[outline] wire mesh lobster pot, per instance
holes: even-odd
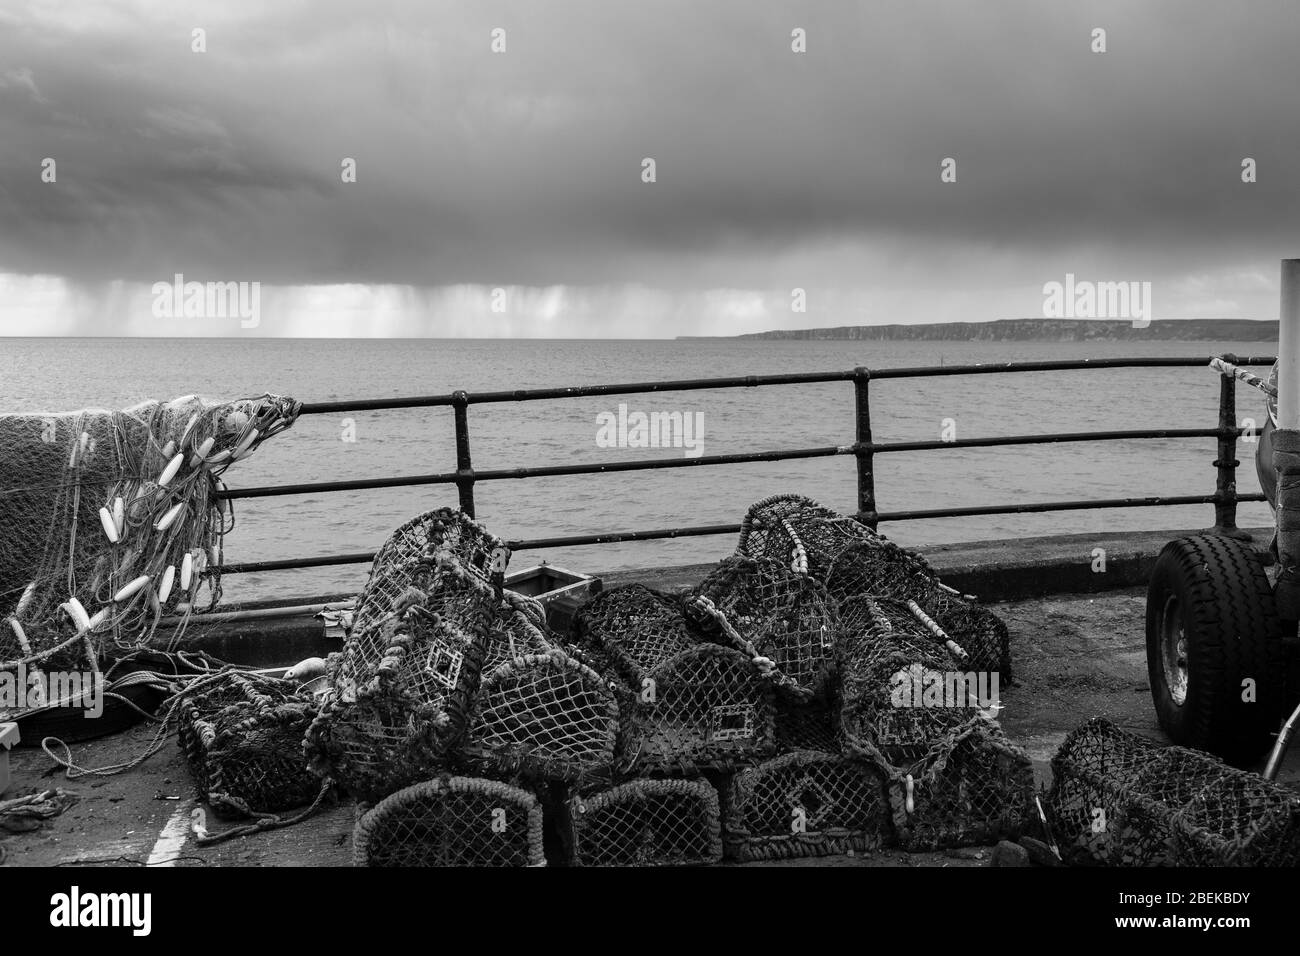
[[[1011,677],[1010,633],[1001,618],[970,596],[960,594],[943,584],[924,558],[882,538],[854,542],[845,548],[831,563],[824,579],[827,589],[837,601],[843,602],[861,594],[903,601],[914,601],[966,653],[968,666],[975,671],[998,672],[1004,680]]]
[[[691,602],[697,626],[744,651],[749,656],[770,662],[769,675],[781,692],[803,701],[830,693],[837,625],[834,602],[823,586],[806,575],[794,573],[775,561],[737,556],[724,560],[698,585]]]
[[[346,650],[330,679],[331,686],[322,699],[321,712],[308,729],[305,741],[313,768],[362,800],[374,802],[404,786],[435,774],[448,751],[464,733],[473,698],[478,688],[485,641],[484,632],[469,633],[416,605],[386,620],[381,628],[389,648],[372,673],[358,668]]]
[[[544,780],[573,782],[609,772],[614,760],[618,729],[618,706],[612,691],[600,675],[558,649],[546,653],[525,655],[506,662],[483,676],[460,755],[483,773],[503,773]]]
[[[623,714],[620,748],[624,766],[639,774],[690,774],[703,770],[730,770],[775,755],[775,708],[772,688],[750,659],[735,649],[712,644],[702,644],[678,654],[651,671],[645,684],[631,693]]]
[[[813,751],[794,751],[734,774],[725,792],[724,839],[726,857],[744,861],[845,854],[878,848],[890,838],[891,814],[885,798],[885,778],[878,768],[867,762]]]
[[[1124,844],[1138,844],[1128,851],[1128,859],[1138,865],[1151,862],[1158,855],[1167,854],[1168,826],[1156,826],[1149,818],[1144,825],[1140,810],[1135,821],[1140,831],[1126,834],[1120,822],[1125,818],[1126,793],[1145,767],[1158,757],[1162,749],[1151,740],[1123,731],[1106,718],[1093,718],[1069,734],[1051,761],[1053,780],[1046,799],[1046,808],[1063,860],[1076,864],[1121,864],[1125,858]],[[1155,839],[1142,838],[1142,831],[1157,830]]]
[[[509,553],[502,540],[457,509],[441,508],[412,518],[397,528],[376,553],[367,582],[357,600],[352,627],[352,634],[363,634],[375,624],[399,610],[410,588],[429,596],[437,586],[461,592],[473,590],[470,581],[447,582],[445,577],[452,568],[474,579],[491,595],[490,578],[493,555],[499,554],[507,558]],[[434,581],[441,569],[444,580]],[[469,594],[462,594],[461,599],[470,600]]]
[[[1172,819],[1175,866],[1293,867],[1300,864],[1300,800],[1290,791],[1245,771],[1231,770],[1197,793]]]
[[[861,595],[841,605],[842,634],[837,649],[839,680],[838,706],[839,730],[847,753],[882,761],[892,767],[908,767],[925,758],[934,743],[977,716],[979,710],[971,705],[969,687],[952,656],[902,603]]]
[[[594,650],[615,669],[621,678],[633,687],[639,687],[654,669],[669,659],[694,646],[698,641],[689,631],[678,602],[659,592],[637,583],[608,589],[583,605],[577,613],[575,628],[577,642]]]
[[[989,843],[1020,837],[1034,817],[1034,794],[1032,761],[1024,750],[1010,742],[993,722],[978,717],[934,744],[927,756],[907,770],[895,770],[889,785],[889,800],[899,847],[914,852]]]
[[[797,495],[779,495],[764,499],[751,506],[743,520],[736,553],[750,558],[772,560],[796,573],[805,573],[821,579],[836,556],[846,547],[863,540],[877,540],[879,536],[867,525],[822,506],[812,499]]]
[[[1207,754],[1178,747],[1165,747],[1119,728],[1109,721],[1096,717],[1070,734],[1052,761],[1053,781],[1046,804],[1064,859],[1071,863],[1129,866],[1288,866],[1300,863],[1300,830],[1297,826],[1298,801],[1294,795],[1256,775],[1229,767]]]
[[[712,864],[723,858],[718,793],[706,780],[677,780],[637,779],[594,795],[574,797],[567,806],[571,832],[569,858],[573,866],[660,866]]]
[[[832,702],[816,700],[808,703],[798,703],[778,695],[775,702],[775,717],[774,722],[777,752],[782,754],[794,751],[810,751],[837,755],[842,752],[842,747],[837,708]]]
[[[221,818],[238,818],[260,813],[275,813],[311,803],[321,790],[321,781],[309,770],[301,741],[318,708],[315,700],[291,683],[257,675],[233,672],[210,685],[203,692],[182,700],[179,717],[179,742],[194,777],[198,793]]]
[[[513,867],[546,865],[543,853],[543,810],[535,794],[501,782],[461,776],[445,776],[407,786],[361,812],[353,833],[353,863],[357,866],[390,867]]]

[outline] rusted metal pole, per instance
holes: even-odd
[[[878,527],[878,517],[874,480],[874,452],[872,441],[869,394],[871,372],[866,366],[855,367],[853,378],[855,394],[855,416],[856,428],[854,452],[857,465],[857,519],[874,530]]]
[[[1236,408],[1236,379],[1233,375],[1221,372],[1219,408],[1219,434],[1217,448],[1217,457],[1213,464],[1217,471],[1215,499],[1215,523],[1213,531],[1226,536],[1247,540],[1251,538],[1249,533],[1237,527],[1236,520],[1237,504],[1237,489],[1235,473],[1240,464],[1236,456],[1237,431],[1238,427]],[[1229,363],[1235,365],[1237,357],[1228,352],[1223,358]]]
[[[471,460],[467,416],[468,402],[467,391],[459,390],[453,394],[453,403],[456,439],[457,466],[456,483],[458,488],[460,509],[471,518],[475,517],[474,488],[475,477]]]

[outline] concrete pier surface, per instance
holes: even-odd
[[[1129,582],[1125,586],[1017,597],[993,605],[1009,626],[1015,683],[1003,689],[1002,726],[1032,756],[1038,783],[1049,782],[1049,761],[1067,733],[1092,716],[1106,716],[1125,728],[1161,741],[1149,693],[1145,656],[1145,588],[1137,583],[1164,542],[1180,532],[1133,536],[1070,536],[1013,548],[964,546],[929,553],[946,580],[968,589],[953,572],[964,566],[973,574],[1004,566],[1010,573],[1075,581],[1074,561],[1082,565],[1088,584]],[[196,804],[191,776],[173,736],[158,754],[126,773],[103,777],[85,776],[69,781],[40,749],[17,748],[12,754],[14,789],[63,787],[78,792],[81,801],[34,832],[0,835],[6,865],[115,864],[198,866],[349,866],[355,809],[351,802],[330,806],[311,819],[285,829],[236,839],[210,848],[198,848],[189,836],[188,816]],[[987,863],[988,849],[978,858],[975,851],[910,854],[889,850],[852,857],[822,858],[761,865],[975,866]],[[72,746],[75,761],[84,767],[104,767],[137,759],[154,735],[154,725],[142,725],[116,736]],[[1300,790],[1300,750],[1285,762],[1279,782]],[[682,568],[648,581],[663,587],[689,583],[692,572]],[[1091,571],[1093,547],[1107,547],[1107,571]],[[997,555],[1020,554],[1020,571]],[[209,816],[208,827],[216,832],[229,825]],[[1037,564],[1026,568],[1025,556],[1032,553]],[[605,578],[611,584],[622,582],[622,574]]]

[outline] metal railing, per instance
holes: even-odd
[[[289,484],[221,490],[221,497],[239,499],[455,483],[463,512],[475,516],[474,489],[478,482],[846,456],[855,457],[857,470],[857,518],[875,529],[879,522],[968,516],[1175,505],[1214,504],[1216,531],[1240,535],[1236,525],[1237,501],[1265,501],[1264,495],[1236,493],[1236,441],[1243,431],[1236,419],[1235,378],[1221,373],[1218,427],[1212,428],[1142,429],[1004,436],[956,440],[876,442],[871,438],[870,383],[892,379],[1095,369],[1208,366],[1210,357],[1092,359],[881,369],[857,368],[849,370],[474,393],[462,391],[441,395],[303,404],[301,415],[411,408],[449,407],[453,410],[456,442],[455,471],[381,478]],[[855,440],[852,444],[693,457],[622,462],[475,470],[471,460],[468,412],[470,405],[729,388],[748,388],[835,382],[852,382],[855,402]],[[1216,486],[1214,494],[1040,502],[888,512],[877,512],[874,464],[876,454],[1055,443],[1217,437]],[[527,539],[507,542],[512,550],[587,545],[739,533],[739,523]],[[238,563],[224,566],[223,573],[282,570],[364,563],[373,560],[373,551],[324,556]],[[1275,358],[1223,356],[1238,366],[1271,366]]]

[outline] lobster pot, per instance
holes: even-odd
[[[812,499],[796,495],[782,495],[768,498],[751,505],[743,521],[737,553],[750,558],[772,560],[799,573],[809,573],[821,578],[838,553],[856,542],[878,539],[878,535],[865,524],[820,505]]]
[[[515,867],[544,865],[542,807],[534,794],[500,782],[469,777],[447,776],[414,784],[388,796],[361,814],[353,833],[353,862],[355,866],[396,867]]]
[[[912,852],[994,843],[1002,839],[1017,839],[1035,817],[1032,763],[1027,753],[1007,740],[994,723],[979,718],[934,744],[928,757],[907,771],[894,770],[887,793],[899,847]]]
[[[1172,819],[1174,863],[1181,866],[1294,867],[1300,864],[1300,800],[1290,791],[1247,772],[1232,770],[1198,792]]]
[[[596,773],[607,772],[613,763],[618,731],[618,708],[613,692],[598,674],[560,650],[524,656],[502,664],[483,677],[476,699],[461,756],[485,773],[504,773],[555,781],[577,781]]]
[[[202,693],[183,700],[180,708],[179,743],[193,775],[200,798],[208,802],[218,817],[241,818],[257,813],[275,813],[311,803],[320,790],[321,782],[309,769],[302,748],[303,735],[316,713],[316,702],[291,683],[251,674],[229,673]]]
[[[708,781],[638,779],[590,796],[573,798],[568,804],[571,829],[570,862],[582,866],[661,866],[712,864],[723,858],[718,793]]]
[[[766,658],[773,666],[770,675],[780,690],[800,701],[829,694],[837,629],[834,602],[823,586],[805,575],[795,573],[771,560],[734,557],[722,561],[697,588],[691,605],[705,626],[750,656]]]
[[[1127,866],[1242,865],[1295,865],[1300,862],[1296,823],[1297,801],[1291,793],[1255,775],[1229,767],[1207,754],[1179,747],[1165,747],[1120,729],[1105,719],[1095,718],[1069,734],[1052,762],[1053,782],[1047,798],[1047,810],[1064,859],[1075,863]]]
[[[663,594],[641,585],[633,584],[605,590],[578,609],[575,626],[577,642],[596,651],[632,686],[638,686],[656,667],[699,642],[689,631],[678,604]]]
[[[747,657],[735,649],[704,643],[674,657],[652,671],[645,684],[632,693],[624,715],[620,746],[625,766],[640,774],[690,774],[703,770],[730,770],[775,755],[774,701],[771,686]]]
[[[745,861],[844,854],[879,848],[888,838],[891,823],[883,773],[869,763],[818,752],[794,751],[734,774],[725,792],[724,841],[727,858]]]
[[[445,579],[451,569],[458,569],[460,577],[471,576],[489,593],[492,554],[499,549],[508,555],[503,541],[490,533],[486,528],[456,509],[442,508],[412,518],[396,529],[376,553],[368,579],[357,601],[352,627],[352,634],[363,634],[375,624],[397,611],[409,588],[427,595],[434,590],[436,573],[440,568]],[[443,580],[442,586],[451,587]]]
[[[778,753],[785,754],[794,751],[810,751],[838,755],[842,750],[837,709],[829,702],[815,701],[802,705],[779,695],[775,702],[775,733]]]
[[[839,691],[837,695],[839,727],[845,753],[871,758],[893,767],[908,768],[925,757],[937,741],[977,717],[978,711],[970,705],[970,685],[952,657],[902,604],[859,595],[841,607],[842,634],[838,649]],[[975,689],[978,704],[978,680]]]
[[[940,587],[939,577],[923,557],[881,537],[854,541],[840,552],[828,566],[822,579],[832,596],[841,601],[863,594],[903,601],[914,600],[924,607]]]
[[[462,736],[478,686],[485,639],[480,635],[469,635],[416,605],[389,619],[383,627],[389,645],[372,678],[361,684],[349,671],[346,655],[322,701],[321,711],[308,730],[305,743],[314,770],[335,779],[345,789],[361,799],[373,802],[397,789],[434,774],[449,749]]]
[[[535,622],[526,605],[503,604],[498,607],[485,640],[485,653],[481,671],[486,675],[503,664],[525,655],[545,654],[553,649],[552,644]]]
[[[948,636],[966,652],[965,668],[972,671],[990,674],[997,673],[1001,680],[1008,681],[1012,675],[1009,631],[1005,623],[998,615],[969,597],[955,594],[944,587],[934,592],[926,602],[918,602],[922,608]]]

